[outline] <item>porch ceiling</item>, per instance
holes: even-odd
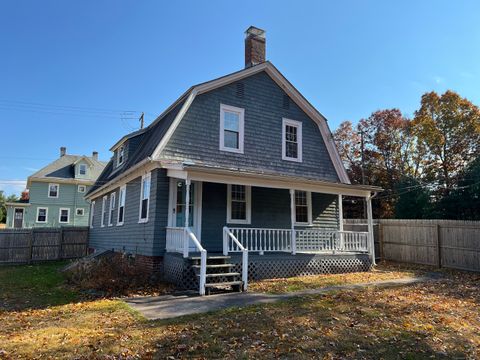
[[[193,181],[199,181],[228,184],[233,184],[272,188],[301,190],[322,193],[362,197],[369,197],[373,193],[383,191],[380,187],[360,185],[343,184],[292,176],[242,171],[183,164],[175,166],[164,166],[168,169],[167,176],[182,179],[189,179]]]

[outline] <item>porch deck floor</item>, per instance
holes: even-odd
[[[143,316],[149,320],[155,320],[168,319],[188,315],[197,314],[220,310],[231,307],[241,307],[258,304],[267,304],[290,298],[299,296],[323,294],[335,290],[360,289],[369,286],[374,286],[387,287],[408,285],[428,281],[434,281],[433,277],[419,277],[415,278],[407,278],[337,286],[328,287],[276,295],[272,294],[254,293],[245,292],[243,293],[233,293],[205,296],[194,295],[190,292],[178,297],[170,295],[158,296],[138,297],[125,299],[125,302],[134,309],[140,312]]]

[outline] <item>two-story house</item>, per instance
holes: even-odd
[[[124,136],[111,149],[113,157],[86,198],[92,201],[90,243],[93,250],[111,250],[133,254],[141,265],[163,272],[164,278],[185,287],[196,287],[202,295],[212,287],[233,286],[246,288],[248,278],[266,278],[330,272],[368,270],[374,260],[371,218],[371,198],[380,189],[376,187],[351,185],[336,148],[326,120],[270,62],[265,60],[265,31],[251,26],[245,33],[245,68],[217,79],[191,87],[146,128]],[[342,199],[344,195],[367,198],[370,223],[369,232],[343,232]]]
[[[85,196],[105,167],[106,163],[99,161],[97,152],[93,152],[91,157],[66,154],[66,147],[61,147],[59,158],[30,176],[27,181],[27,187],[29,191],[29,200],[7,204],[7,228],[17,228],[75,226],[88,226],[90,208],[90,204],[86,202]]]

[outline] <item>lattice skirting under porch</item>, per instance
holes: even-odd
[[[334,255],[318,254],[300,254],[294,255],[283,253],[271,253],[266,255],[249,254],[249,280],[255,280],[299,276],[322,274],[344,273],[369,271],[372,265],[368,255],[364,254],[338,254]],[[184,259],[181,254],[170,254],[166,253],[164,260],[164,274],[165,280],[175,284],[180,287],[186,289],[198,289],[198,279],[188,259]],[[232,253],[232,258],[230,262],[234,264],[233,271],[241,273],[241,256]]]

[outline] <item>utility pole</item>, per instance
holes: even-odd
[[[360,129],[360,136],[361,156],[361,169],[362,185],[365,185],[365,181],[364,158],[364,134],[363,129]],[[367,204],[366,199],[363,199],[363,205],[364,214],[363,212],[365,219],[367,216]]]
[[[139,119],[140,123],[140,129],[143,129],[144,127],[144,113],[143,111]]]

